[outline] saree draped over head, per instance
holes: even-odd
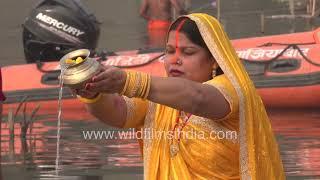
[[[176,122],[178,114],[178,110],[162,105],[147,101],[125,98],[127,103],[127,120],[125,127],[135,128],[142,135],[141,146],[143,146],[144,176],[146,180],[150,180],[159,179],[163,180],[178,179],[188,180],[195,179],[226,179],[279,180],[285,179],[282,163],[279,153],[278,147],[266,112],[260,97],[257,93],[254,86],[223,29],[216,19],[206,14],[191,14],[180,18],[186,17],[195,22],[207,46],[221,68],[225,74],[216,77],[209,81],[204,83],[215,87],[222,93],[230,105],[231,113],[220,119],[208,119],[192,115],[187,124],[183,129],[181,139],[179,143],[179,152],[174,156],[170,156],[170,144],[177,142],[177,139],[169,136]]]

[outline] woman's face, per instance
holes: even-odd
[[[182,32],[178,33],[178,39],[176,39],[176,31],[174,30],[169,32],[168,40],[166,46],[165,67],[168,77],[180,77],[199,82],[203,82],[207,81],[212,78],[211,75],[212,75],[213,65],[215,61],[213,57],[209,53],[207,50],[198,45],[191,42],[186,35]]]

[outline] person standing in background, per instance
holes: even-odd
[[[187,13],[181,0],[142,0],[142,3],[140,9],[140,16],[147,20],[148,22],[148,33],[149,43],[148,43],[150,48],[156,48],[163,47],[165,44],[165,40],[166,34],[171,23],[174,17],[173,14],[180,15],[186,14]],[[174,11],[175,13],[172,12]]]

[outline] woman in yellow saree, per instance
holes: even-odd
[[[143,150],[144,176],[146,180],[161,179],[167,180],[174,179],[226,179],[283,180],[285,176],[278,148],[269,120],[262,102],[221,25],[215,18],[206,14],[192,14],[180,17],[171,25],[168,35],[166,48],[165,67],[168,74],[167,78],[153,77],[143,73],[124,71],[111,67],[106,67],[88,83],[85,90],[78,91],[80,100],[86,103],[91,113],[101,120],[111,125],[126,128],[135,128],[141,136],[141,146]]]

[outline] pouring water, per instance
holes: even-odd
[[[60,90],[59,89],[58,109],[57,136],[56,155],[55,168],[57,177],[59,174],[59,170],[60,152],[60,139],[61,129],[60,127],[61,125],[62,105],[63,85],[76,89],[82,88],[85,83],[95,74],[99,71],[100,67],[100,63],[90,58],[89,59],[90,51],[86,49],[80,49],[71,52],[62,57],[60,61],[60,67],[61,71],[59,80],[59,84]]]
[[[62,106],[62,100],[63,90],[63,86],[64,78],[63,77],[65,70],[68,68],[66,67],[61,66],[61,69],[59,81],[59,85],[60,89],[59,90],[58,107],[58,116],[57,121],[58,119],[57,128],[57,136],[56,153],[56,157],[55,166],[56,174],[58,177],[59,173],[59,168],[60,150],[60,142],[61,124]]]

